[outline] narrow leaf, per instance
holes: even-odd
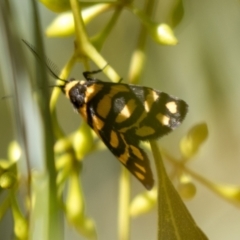
[[[168,177],[163,164],[160,152],[157,145],[155,141],[150,141],[151,146],[153,153],[157,170],[158,180],[158,235],[158,239],[174,239],[178,240],[183,239],[206,240],[207,238],[197,225],[179,196]]]

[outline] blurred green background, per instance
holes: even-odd
[[[199,153],[189,165],[194,170],[214,182],[240,185],[240,171],[240,83],[240,1],[209,0],[207,1],[183,1],[184,13],[182,21],[174,30],[179,42],[177,46],[172,47],[156,45],[149,37],[146,52],[147,59],[140,84],[154,88],[184,99],[189,105],[189,113],[185,121],[176,131],[160,140],[160,144],[179,157],[178,142],[190,127],[200,122],[207,122],[209,130],[209,137]],[[87,208],[87,214],[95,220],[100,240],[111,240],[117,238],[118,183],[120,171],[120,164],[107,149],[88,156],[84,161],[82,179]],[[211,240],[222,240],[226,239],[237,240],[240,236],[240,212],[238,208],[226,202],[204,187],[196,182],[197,192],[195,199],[185,202],[196,222]],[[139,29],[138,20],[129,12],[125,10],[120,18],[120,20],[104,45],[102,53],[104,57],[126,81],[131,55],[136,43]],[[74,37],[62,38],[48,38],[44,36],[45,49],[48,57],[61,69],[70,57],[74,47]],[[0,100],[0,158],[6,158],[8,143],[15,138],[11,112],[11,99]],[[156,239],[156,211],[151,212],[132,221],[131,239]],[[73,110],[72,106],[65,97],[61,96],[57,108],[59,121],[67,134],[78,128],[81,118]],[[14,0],[14,4],[20,35],[19,37],[31,42],[30,25],[30,16],[28,2]],[[46,28],[57,15],[39,4],[43,36]],[[11,217],[10,212],[0,223],[1,239],[11,239]],[[170,2],[157,6],[155,11],[156,21],[161,22],[166,22]],[[108,16],[108,12],[89,24],[88,33],[93,34],[103,27]],[[66,224],[65,239],[82,239],[73,229]],[[133,196],[144,190],[136,179],[132,179]],[[71,77],[82,78],[83,67],[79,63],[71,74]],[[0,97],[11,95],[3,86],[3,79],[0,79]],[[4,62],[4,56],[0,55],[1,63]],[[102,75],[101,80],[109,80]],[[54,85],[54,80],[52,79],[49,85]],[[5,81],[8,76],[3,76]],[[29,51],[23,47],[25,52]],[[94,70],[97,66],[92,66]]]

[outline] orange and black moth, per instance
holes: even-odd
[[[177,127],[184,119],[188,110],[188,106],[185,101],[154,89],[130,84],[106,82],[90,77],[103,70],[99,70],[90,72],[83,72],[84,80],[80,80],[72,79],[68,80],[60,79],[51,68],[52,64],[47,58],[44,65],[50,72],[52,76],[64,82],[64,85],[57,85],[69,99],[74,107],[88,124],[102,140],[107,147],[126,168],[149,190],[153,187],[154,182],[149,160],[145,152],[139,146],[140,141],[144,141],[156,139],[167,134]],[[23,40],[24,43],[41,62],[41,58],[32,46],[27,41]]]
[[[79,80],[73,79],[66,81],[64,85],[59,86],[78,112],[104,143],[106,146],[125,167],[149,190],[153,187],[154,181],[147,154],[139,146],[140,141],[144,141],[156,139],[167,134],[177,127],[184,119],[188,109],[186,102],[182,100],[151,88],[128,84],[120,83],[104,82],[91,77],[91,75],[100,71],[84,72],[85,80]]]

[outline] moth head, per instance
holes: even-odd
[[[75,79],[71,79],[61,88],[62,90],[65,94],[67,98],[69,98],[75,108],[77,109],[82,106],[85,102],[84,103],[86,88],[85,81],[80,81]]]

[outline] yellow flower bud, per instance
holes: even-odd
[[[8,172],[3,173],[0,177],[0,184],[1,188],[5,189],[13,187],[16,181],[16,175],[12,172],[6,171]]]
[[[12,141],[9,145],[8,150],[8,156],[11,162],[12,161],[18,161],[20,159],[21,155],[21,149],[19,145],[16,141]]]
[[[150,211],[156,204],[157,200],[157,189],[156,187],[149,191],[145,192],[136,196],[133,200],[130,206],[130,215],[135,217]]]
[[[240,186],[234,185],[228,185],[212,184],[211,187],[211,189],[224,198],[229,201],[233,203],[237,206],[240,207]]]
[[[196,187],[194,183],[193,183],[191,178],[188,176],[184,174],[182,174],[179,180],[179,184],[177,188],[178,191],[180,195],[183,199],[187,199],[188,200],[193,198],[196,194]]]
[[[154,33],[153,34],[154,39],[159,43],[165,45],[176,45],[178,42],[177,38],[175,36],[173,31],[170,27],[169,25],[163,23],[156,26],[156,32]]]
[[[208,129],[206,123],[201,123],[197,125],[196,125],[192,128],[190,130],[187,135],[188,136],[183,137],[180,143],[180,149],[183,156],[188,159],[189,158],[190,158],[197,153],[202,143],[207,139],[208,135]]]
[[[74,20],[73,15],[71,11],[69,11],[61,14],[54,19],[54,21],[50,24],[46,30],[46,35],[49,37],[65,37],[73,35],[75,31]],[[82,17],[85,25],[86,25],[90,22],[97,16],[101,13],[111,8],[111,4],[105,4],[96,4],[83,10],[82,11]]]
[[[76,156],[78,160],[82,160],[86,154],[87,154],[92,150],[93,144],[93,136],[90,128],[86,122],[83,122],[80,128],[75,134],[73,138],[73,147],[76,153]]]

